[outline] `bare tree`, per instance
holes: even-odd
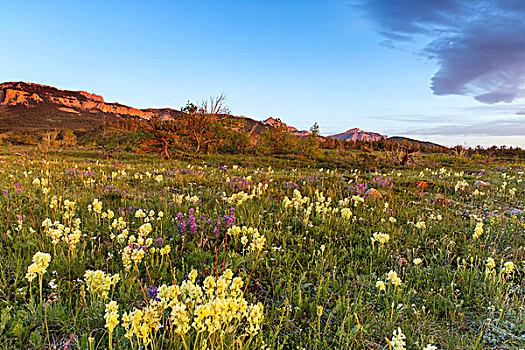
[[[392,160],[394,164],[401,165],[406,165],[410,163],[416,163],[415,157],[419,152],[416,147],[406,144],[397,144],[394,150],[394,145],[392,145],[391,154]]]
[[[45,146],[51,146],[56,140],[60,132],[59,130],[56,129],[52,130],[47,130],[43,137],[43,141]]]
[[[221,140],[215,132],[214,127],[216,126],[221,115],[229,114],[230,112],[229,108],[225,105],[226,96],[222,94],[216,97],[210,97],[209,102],[208,100],[201,102],[199,106],[189,103],[182,110],[187,114],[185,117],[187,129],[191,140],[195,143],[195,150],[197,154],[207,150],[210,146],[221,142]]]
[[[210,96],[209,100],[205,100],[201,102],[198,108],[198,112],[203,114],[207,114],[216,116],[221,115],[228,114],[232,113],[225,103],[227,98],[223,93],[218,96]]]
[[[460,145],[456,145],[456,146],[452,148],[453,153],[458,157],[460,158],[464,156],[466,152],[466,148]]]
[[[200,103],[198,106],[188,101],[186,106],[182,108],[182,114],[170,120],[162,120],[159,118],[153,118],[144,124],[144,130],[149,137],[142,142],[141,149],[144,152],[153,152],[158,153],[169,159],[176,153],[180,155],[189,156],[192,152],[198,154],[207,152],[214,146],[219,146],[225,143],[225,133],[229,110],[225,105],[225,96],[221,94],[217,97],[212,97],[208,100]]]

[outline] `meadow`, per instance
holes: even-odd
[[[0,160],[0,348],[7,349],[310,349],[507,349],[525,347],[525,263],[523,206],[525,191],[523,163],[517,160],[464,159],[448,155],[424,159],[420,165],[372,169],[334,166],[252,157],[215,157],[191,161],[163,161],[151,156],[116,155],[106,160],[86,152],[40,154],[36,149],[15,155],[12,149],[1,149]]]

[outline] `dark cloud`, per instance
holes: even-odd
[[[471,96],[480,102],[490,104],[501,102],[511,102],[520,97],[525,97],[525,0],[495,0],[491,1],[467,0],[362,0],[356,6],[362,9],[378,26],[378,30],[387,40],[385,45],[391,47],[409,44],[416,46],[422,45],[421,54],[437,62],[439,69],[431,80],[431,88],[435,95],[462,95]]]

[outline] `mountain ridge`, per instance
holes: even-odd
[[[162,120],[167,120],[179,117],[184,114],[181,110],[170,108],[152,108],[140,109],[124,105],[117,102],[107,102],[101,95],[81,90],[77,91],[62,89],[47,85],[19,81],[0,83],[0,132],[5,132],[23,129],[51,129],[55,128],[76,129],[87,129],[101,125],[107,122],[130,119],[148,120],[156,116]],[[300,130],[283,122],[278,118],[270,117],[261,121],[246,117],[226,115],[222,117],[235,118],[242,118],[245,122],[245,132],[259,134],[268,128],[283,127],[296,137],[305,138],[311,133],[306,130]],[[363,131],[357,128],[352,128],[342,133],[326,136],[332,138],[351,141],[374,141],[386,139],[388,137],[379,133]]]
[[[349,141],[377,141],[387,139],[387,136],[374,132],[370,132],[364,131],[358,128],[353,128],[341,133],[328,136],[332,138],[337,139]]]

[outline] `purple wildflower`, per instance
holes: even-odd
[[[158,288],[154,286],[150,286],[148,290],[147,289],[148,296],[149,298],[154,300],[155,301],[160,301],[160,298],[158,298]]]

